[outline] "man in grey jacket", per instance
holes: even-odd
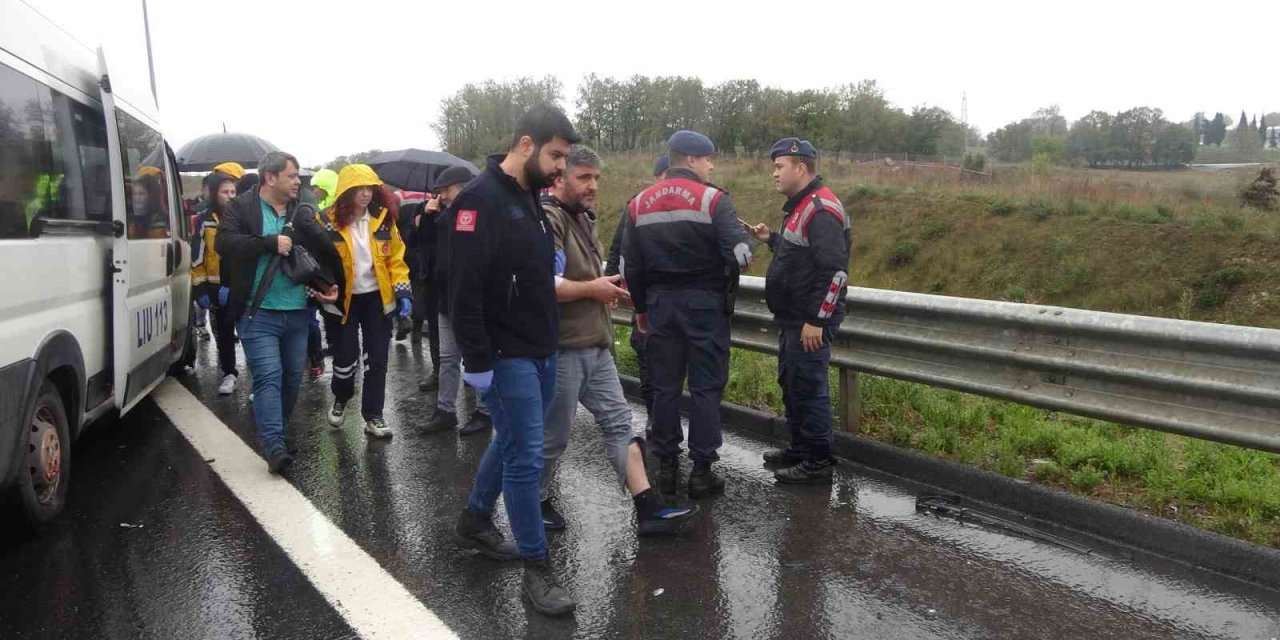
[[[635,504],[639,536],[677,533],[696,514],[697,506],[669,505],[649,485],[641,444],[644,440],[633,433],[631,409],[624,395],[611,350],[613,333],[609,310],[627,292],[619,287],[621,275],[604,276],[602,265],[603,251],[597,236],[594,206],[603,162],[591,148],[575,144],[567,158],[565,171],[540,201],[555,234],[556,294],[560,309],[555,396],[547,412],[545,424],[544,457],[541,485],[543,525],[549,530],[562,529],[567,525],[550,498],[549,488],[559,460],[569,444],[572,423],[579,403],[586,407],[601,428],[607,456],[613,466],[620,485],[628,490]]]

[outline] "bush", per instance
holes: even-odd
[[[1222,288],[1233,288],[1243,283],[1246,277],[1243,268],[1233,266],[1219,270],[1213,274],[1212,279],[1213,284]]]
[[[921,237],[925,240],[930,241],[938,239],[950,233],[953,229],[951,222],[943,220],[929,220],[924,226],[921,233]]]
[[[1037,199],[1026,205],[1026,212],[1036,221],[1041,222],[1050,218],[1053,212],[1053,206],[1046,201]]]
[[[970,171],[979,172],[984,172],[986,160],[985,154],[979,153],[966,153],[963,160],[963,168]]]
[[[1013,203],[1003,199],[999,199],[991,202],[991,214],[998,216],[1009,216],[1016,212],[1017,208]]]
[[[1218,307],[1222,300],[1217,290],[1213,286],[1200,291],[1196,296],[1195,305],[1201,309],[1212,309]]]
[[[909,240],[898,242],[891,251],[888,261],[890,266],[895,267],[900,267],[911,263],[918,253],[920,248],[918,243]]]
[[[1073,471],[1070,477],[1070,484],[1079,491],[1086,493],[1092,492],[1105,478],[1104,472],[1094,467],[1090,464]]]

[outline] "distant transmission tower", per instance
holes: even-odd
[[[967,92],[962,92],[962,102],[961,113],[963,140],[963,146],[964,154],[968,155],[968,141],[969,137],[968,124],[969,120],[967,98]]]

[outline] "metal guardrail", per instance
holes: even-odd
[[[833,343],[831,366],[840,369],[840,416],[847,430],[856,431],[859,407],[857,371],[1080,415],[1280,453],[1280,330],[1224,325],[1054,307],[850,287],[847,297],[847,315]],[[776,325],[764,302],[764,279],[745,275],[741,280],[731,339],[736,347],[777,354]],[[616,310],[614,322],[630,325],[630,311]]]

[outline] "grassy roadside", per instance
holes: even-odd
[[[873,439],[1151,514],[1259,544],[1280,547],[1280,456],[1145,429],[1130,427],[891,379],[865,375],[861,377],[862,409],[861,434]],[[769,355],[733,349],[731,376],[724,395],[727,402],[782,414],[781,395],[775,380],[776,361]],[[617,327],[618,363],[621,372],[637,376],[635,356],[628,345],[629,328]],[[835,403],[838,383],[833,371],[830,392]]]
[[[819,169],[853,216],[854,243],[849,272],[851,285],[1265,327],[1280,328],[1280,215],[1241,207],[1239,191],[1257,172],[1256,168],[1225,171],[1126,172],[996,166],[990,179],[971,180],[947,170],[892,165],[824,162]],[[862,376],[862,435],[882,441],[1130,508],[1260,544],[1280,547],[1280,456],[1023,406],[891,379]],[[767,159],[718,159],[714,182],[729,191],[742,219],[777,224],[782,197],[773,191]],[[773,357],[734,349],[725,401],[782,414]],[[650,182],[651,156],[626,155],[607,158],[599,205],[602,239],[609,240],[626,199]],[[634,356],[627,344],[627,329],[619,328],[619,367],[634,375]],[[750,274],[764,275],[769,255],[762,249]]]

